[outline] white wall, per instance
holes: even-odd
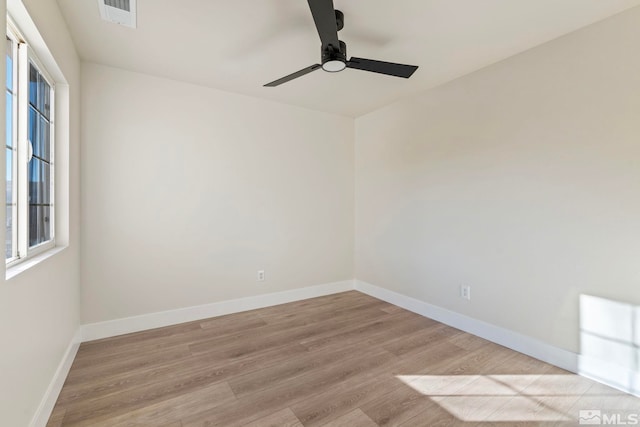
[[[349,279],[353,278],[353,119],[298,108],[93,64],[83,64],[82,75],[82,209],[83,213],[82,294],[83,323],[89,323]],[[256,282],[256,272],[265,269],[266,282]]]
[[[46,42],[68,84],[70,124],[68,132],[68,147],[59,138],[56,147],[57,170],[56,175],[58,208],[61,213],[57,227],[61,243],[68,246],[63,251],[6,281],[3,266],[0,274],[0,341],[2,345],[0,352],[0,426],[27,426],[35,412],[79,324],[79,88],[80,67],[78,58],[62,17],[54,0],[25,0],[25,4],[39,31]],[[6,5],[3,0],[0,4],[0,25],[4,26]],[[5,69],[0,66],[0,81],[4,81]],[[0,120],[0,134],[4,134],[4,120]],[[4,159],[0,164],[0,174],[4,174]],[[0,241],[4,241],[4,228],[0,232]],[[4,102],[0,110],[0,116],[4,117]],[[5,214],[3,209],[0,221],[4,223]],[[57,104],[60,112],[62,105]]]
[[[622,14],[452,82],[356,119],[356,278],[521,333],[571,351],[579,351],[578,296],[583,293],[639,304],[640,220],[640,8]],[[465,301],[457,295],[461,284],[472,285],[472,301]]]

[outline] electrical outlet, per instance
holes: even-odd
[[[259,270],[257,273],[257,280],[260,281],[265,281],[265,271],[263,270]]]
[[[465,299],[470,300],[471,298],[471,287],[462,285],[460,288],[460,297]]]

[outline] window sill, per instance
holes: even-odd
[[[5,279],[8,280],[24,272],[47,259],[63,251],[67,246],[57,246],[53,248],[35,256],[17,264],[7,268],[6,272]]]

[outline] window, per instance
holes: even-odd
[[[6,245],[5,259],[8,265],[15,263],[54,246],[54,143],[53,139],[54,113],[53,109],[54,89],[53,82],[18,31],[9,26],[7,33],[6,58]]]

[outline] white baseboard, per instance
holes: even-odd
[[[410,297],[361,281],[355,280],[355,289],[361,292],[453,327],[464,331],[522,353],[572,372],[578,372],[577,354],[566,350],[558,348],[543,342],[507,329],[490,324]]]
[[[42,427],[46,426],[71,367],[81,342],[81,330],[78,328],[71,341],[42,399],[40,404],[35,413],[30,423],[30,427]]]
[[[346,291],[355,289],[353,280],[342,281],[279,292],[236,299],[166,311],[147,314],[108,321],[82,325],[82,342],[88,341],[177,324],[192,321],[287,303]]]

